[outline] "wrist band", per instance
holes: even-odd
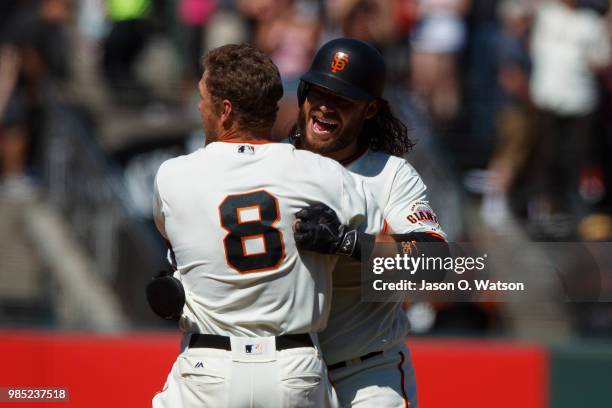
[[[357,230],[351,230],[345,234],[339,247],[336,252],[336,254],[348,256],[352,255],[355,249],[357,242]]]

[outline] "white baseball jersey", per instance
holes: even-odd
[[[366,231],[378,231],[384,223],[371,195],[366,192],[363,183],[334,161],[306,151],[300,151],[286,143],[268,143],[262,144],[215,142],[191,154],[171,159],[162,164],[156,177],[155,217],[157,225],[171,243],[177,263],[177,276],[185,287],[186,301],[180,326],[184,331],[224,335],[257,337],[320,331],[325,327],[329,310],[332,270],[338,257],[297,251],[292,230],[296,212],[315,202],[322,202],[334,209],[342,222],[354,225],[367,223]]]
[[[369,303],[361,302],[360,264],[350,259],[339,259],[334,273],[332,306],[328,326],[319,336],[324,357],[328,365],[358,357],[374,351],[385,350],[397,343],[407,333],[408,323],[399,303]],[[362,156],[348,165],[348,169],[363,180],[367,188],[374,196],[383,213],[387,232],[392,233],[426,232],[436,234],[445,239],[435,214],[429,205],[425,193],[426,187],[417,172],[406,160],[383,153],[367,150]]]

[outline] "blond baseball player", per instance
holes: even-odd
[[[404,125],[392,115],[387,102],[381,98],[385,73],[384,60],[370,44],[347,38],[330,41],[318,51],[309,71],[303,75],[298,94],[300,113],[293,137],[295,145],[338,160],[362,180],[374,195],[386,221],[386,228],[378,232],[392,235],[393,241],[426,242],[445,241],[445,235],[427,201],[425,185],[413,167],[400,157],[412,147]],[[341,259],[334,272],[332,309],[328,326],[320,335],[321,345],[331,378],[342,406],[388,408],[418,406],[415,376],[409,352],[403,340],[409,326],[399,303],[361,303],[361,286],[358,263],[349,259]],[[305,210],[300,216],[300,226],[296,239],[301,248],[311,249],[311,241],[319,226],[309,220],[318,216],[324,206],[318,205]],[[367,242],[371,245],[376,237],[358,234],[358,246]]]
[[[309,152],[296,150],[291,144],[271,143],[269,136],[282,92],[278,71],[266,55],[248,46],[229,45],[210,51],[204,59],[204,74],[200,83],[202,121],[207,138],[207,146],[191,154],[166,161],[159,169],[155,183],[155,219],[159,230],[172,246],[177,268],[174,276],[183,284],[185,301],[180,318],[180,327],[185,332],[183,349],[173,366],[163,389],[153,400],[153,407],[323,407],[336,405],[320,350],[316,333],[325,327],[330,307],[331,274],[338,257],[310,252],[298,253],[291,228],[300,210],[315,202],[323,202],[336,212],[341,224],[367,226],[366,232],[378,231],[383,223],[381,214],[361,183],[335,162]],[[336,228],[321,232],[317,238],[329,254],[353,254],[354,236]]]

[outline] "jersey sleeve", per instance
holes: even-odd
[[[396,171],[392,185],[387,205],[384,211],[384,217],[388,227],[388,232],[401,234],[413,232],[424,232],[437,235],[446,240],[446,236],[441,227],[438,218],[429,203],[426,193],[426,187],[421,178],[414,168],[404,160]]]
[[[160,174],[162,169],[161,166],[156,175],[154,183],[153,213],[154,222],[158,230],[163,237],[167,240],[168,238],[165,229],[165,224],[164,205],[159,186]]]
[[[367,189],[363,180],[341,167],[342,182],[341,209],[343,216],[339,217],[343,223],[354,227],[361,232],[373,234],[378,233],[383,230],[384,222],[382,212],[378,205],[372,193]]]

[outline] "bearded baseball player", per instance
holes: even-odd
[[[160,233],[170,242],[177,266],[175,274],[156,280],[182,290],[179,325],[184,334],[182,351],[173,366],[163,389],[153,400],[153,407],[324,407],[337,405],[321,355],[316,332],[325,327],[330,307],[331,273],[340,254],[355,255],[355,232],[341,225],[367,225],[365,232],[376,232],[383,225],[382,215],[360,181],[334,161],[306,151],[300,151],[290,144],[271,142],[270,136],[282,90],[278,69],[265,54],[247,45],[228,45],[210,51],[204,58],[204,73],[199,84],[200,109],[207,146],[191,154],[171,159],[161,165],[155,180],[155,220]],[[325,203],[331,210],[330,216],[319,214],[320,220],[332,227],[317,236],[316,252],[298,253],[292,229],[297,212],[315,202]]]
[[[358,233],[357,247],[374,241],[423,242],[445,242],[446,238],[426,197],[426,187],[415,170],[402,156],[413,147],[405,125],[391,113],[388,102],[381,97],[385,80],[385,64],[379,52],[367,43],[353,39],[342,38],[329,41],[317,52],[310,68],[302,77],[298,93],[300,113],[291,138],[296,146],[335,159],[360,178],[374,195],[385,219],[385,228],[377,232],[395,235],[377,236]],[[359,264],[351,259],[341,258],[334,272],[332,309],[328,325],[319,337],[332,382],[342,406],[383,408],[417,406],[416,380],[409,351],[403,341],[409,325],[399,303],[361,303]],[[316,205],[300,212],[296,240],[300,249],[314,249],[319,229],[329,226],[311,221],[327,210],[324,205]]]

